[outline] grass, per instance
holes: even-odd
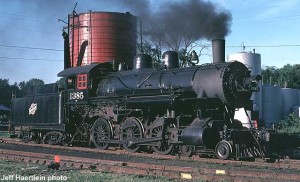
[[[174,181],[169,179],[161,177],[140,176],[134,175],[129,175],[106,173],[87,170],[70,170],[66,171],[56,170],[47,170],[47,166],[32,164],[19,163],[7,161],[0,160],[0,181],[29,181],[27,180],[21,180],[19,179],[29,178],[31,175],[31,178],[35,177],[34,181],[58,181],[91,182],[139,182],[165,182]],[[7,177],[7,180],[2,180],[3,177]],[[10,178],[10,176],[14,176]]]

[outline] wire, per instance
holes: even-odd
[[[288,16],[285,16],[277,17],[262,19],[253,20],[251,19],[243,21],[236,22],[235,26],[236,25],[238,26],[249,25],[263,23],[275,22],[276,21],[290,20],[292,18],[299,18],[300,16],[300,15],[292,15]]]
[[[300,47],[300,45],[298,44],[293,44],[295,45],[289,44],[291,45],[285,44],[287,45],[282,44],[284,45],[245,45],[245,47]],[[228,47],[241,47],[241,45],[237,46],[225,46]]]
[[[27,49],[37,50],[52,51],[56,51],[61,52],[65,50],[61,49],[46,48],[38,47],[23,46],[7,45],[6,45],[0,44],[0,47],[14,48]],[[300,47],[300,44],[283,44],[281,45],[245,45],[245,47]],[[237,47],[241,47],[241,45],[235,45],[237,46],[231,45],[225,47],[229,47],[233,48]]]
[[[36,22],[52,24],[57,24],[57,19],[51,18],[52,19],[48,18],[50,19],[44,19],[36,17],[31,17],[22,15],[12,14],[1,14],[0,12],[0,18],[3,19],[8,19],[13,20],[11,19],[18,21],[27,21]]]
[[[40,61],[54,61],[52,62],[57,61],[64,61],[62,60],[55,60],[47,59],[33,58],[25,58],[11,57],[0,57],[0,59],[4,59],[19,60],[25,60]]]
[[[29,28],[29,29],[26,27],[20,27],[6,26],[5,29],[10,29],[22,31],[38,32],[43,33],[49,33],[47,34],[53,33],[51,30],[51,33],[49,29],[46,29],[49,31],[43,31],[45,30],[40,31],[36,29],[34,29],[34,30]],[[54,27],[56,31],[57,28]]]
[[[8,45],[1,45],[0,43],[0,47],[14,48],[29,49],[37,50],[52,51],[60,51],[60,52],[65,50],[56,49],[48,48],[35,47],[23,46]]]

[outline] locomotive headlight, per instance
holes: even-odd
[[[252,76],[248,78],[245,78],[244,81],[244,87],[247,91],[254,92],[258,92],[260,89],[258,85],[259,85],[258,83],[261,79],[261,75],[254,75],[256,76]]]

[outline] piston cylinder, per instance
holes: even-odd
[[[214,147],[217,143],[219,139],[219,135],[218,131],[211,128],[205,127],[206,128],[194,127],[191,126],[184,129],[181,134],[181,139],[184,145],[207,146],[205,147]]]

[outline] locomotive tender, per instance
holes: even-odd
[[[54,144],[72,144],[76,142],[85,142],[100,149],[106,149],[111,145],[118,145],[131,152],[142,150],[152,150],[161,154],[168,154],[178,152],[187,156],[194,154],[214,155],[221,159],[263,156],[267,155],[267,150],[269,139],[269,133],[264,130],[244,128],[239,121],[234,120],[234,113],[236,108],[247,107],[251,105],[250,97],[252,93],[258,90],[258,83],[260,75],[253,77],[247,67],[238,61],[225,63],[225,41],[217,38],[213,43],[213,64],[197,65],[189,67],[179,68],[178,52],[168,51],[163,54],[164,64],[161,68],[153,68],[151,56],[144,54],[136,54],[133,63],[125,65],[122,61],[118,63],[118,70],[116,62],[94,63],[87,65],[81,65],[84,51],[79,53],[76,67],[67,67],[57,75],[66,79],[63,88],[59,89],[56,84],[33,87],[30,93],[25,98],[16,98],[12,100],[12,124],[14,129],[19,129],[21,138],[26,142],[32,140]],[[64,32],[65,42],[65,49],[68,48],[68,35]],[[70,59],[68,50],[65,54],[65,61]],[[82,51],[86,46],[86,41],[82,45]]]

